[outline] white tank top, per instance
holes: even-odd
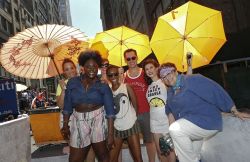
[[[117,130],[121,131],[129,129],[133,126],[136,120],[137,119],[135,110],[131,102],[130,101],[128,93],[126,84],[124,84],[122,83],[118,89],[114,91],[113,92],[114,103],[115,103],[116,118],[114,122],[114,126]]]

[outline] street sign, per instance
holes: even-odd
[[[8,115],[12,114],[12,115],[16,116],[18,115],[17,98],[16,93],[16,89],[14,79],[2,79],[4,80],[0,80],[0,120],[1,120]]]

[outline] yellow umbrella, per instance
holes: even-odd
[[[72,39],[72,40],[59,46],[55,48],[53,52],[54,56],[54,59],[56,63],[59,70],[59,71],[63,70],[61,69],[61,65],[64,59],[67,58],[71,59],[76,65],[78,62],[78,57],[81,52],[89,48],[89,43],[86,41],[81,41],[77,39]]]
[[[187,2],[187,3],[172,11],[158,18],[158,21],[150,43],[151,46],[157,58],[160,63],[167,62],[171,62],[176,64],[178,70],[182,72],[187,71],[186,58],[186,54],[190,51],[193,55],[192,65],[194,69],[195,68],[208,64],[226,41],[221,13],[221,12],[216,10],[205,7],[192,2]]]
[[[111,64],[119,66],[125,66],[126,64],[124,60],[123,53],[126,49],[132,48],[136,50],[137,51],[138,59],[139,62],[143,60],[147,55],[151,53],[151,49],[149,45],[149,40],[148,36],[133,30],[124,26],[123,26],[108,30],[101,33],[98,33],[93,41],[93,43],[94,43],[102,41],[105,47],[108,51],[108,59],[110,63]]]
[[[102,58],[103,58],[107,59],[108,57],[108,51],[106,47],[104,46],[103,42],[99,41],[100,42],[92,43],[92,44],[90,48],[90,49],[99,51],[102,56]]]

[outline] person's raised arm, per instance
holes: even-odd
[[[191,52],[187,52],[186,58],[187,62],[187,75],[189,75],[193,74],[192,65],[192,60],[193,56]]]
[[[62,109],[64,105],[64,99],[65,95],[66,85],[64,80],[60,80],[59,83],[58,88],[57,86],[56,97],[57,106]]]

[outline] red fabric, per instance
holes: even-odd
[[[130,78],[127,73],[126,73],[124,82],[130,85],[134,91],[135,94],[137,98],[138,112],[140,114],[147,112],[150,110],[149,105],[146,98],[146,94],[148,86],[144,78],[144,72],[142,71],[140,75],[138,77]]]

